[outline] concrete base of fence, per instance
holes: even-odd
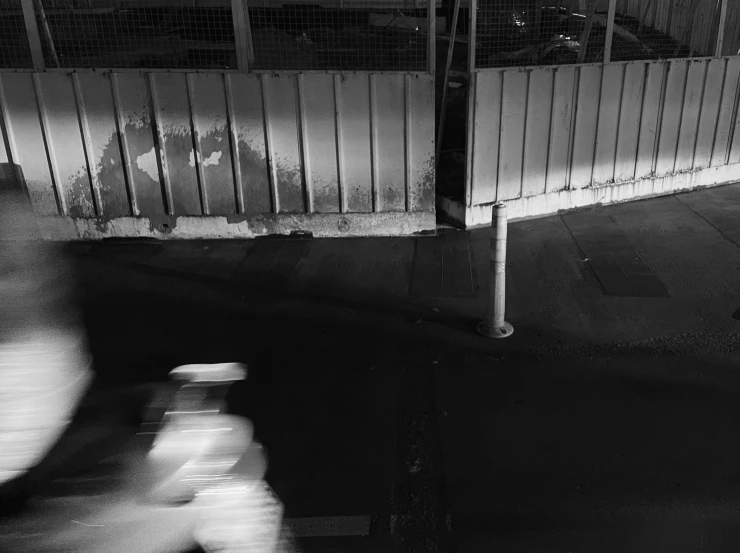
[[[39,222],[43,238],[51,240],[92,240],[108,238],[135,237],[163,239],[242,239],[277,234],[286,235],[296,232],[310,233],[315,237],[405,236],[436,229],[435,212],[388,212],[386,213],[302,214],[162,217],[157,220],[135,217],[124,217],[107,220],[88,218],[54,217],[40,217]]]
[[[740,163],[685,172],[659,177],[654,177],[631,181],[571,190],[566,190],[535,196],[504,201],[509,215],[509,221],[548,216],[562,211],[600,204],[604,205],[648,198],[701,188],[734,183],[740,181]],[[462,202],[445,197],[437,196],[437,210],[442,219],[462,228],[473,228],[491,225],[492,204],[467,206]]]

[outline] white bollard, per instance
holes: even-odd
[[[507,213],[505,204],[495,204],[492,209],[491,245],[490,258],[488,304],[486,318],[478,326],[478,333],[489,338],[504,338],[513,334],[513,326],[505,321],[505,276],[507,229]]]

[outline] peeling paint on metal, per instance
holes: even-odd
[[[95,212],[95,207],[92,201],[90,179],[87,170],[87,166],[79,167],[77,172],[69,178],[63,186],[67,199],[69,215],[73,217],[87,217],[94,216]]]
[[[150,151],[136,158],[136,165],[140,171],[144,172],[153,181],[159,181],[159,173],[156,156],[155,148],[153,146]]]
[[[269,213],[271,209],[271,204],[269,188],[268,165],[264,150],[263,136],[260,132],[259,140],[245,140],[242,134],[238,142],[238,156],[244,182],[246,213]]]
[[[236,195],[234,186],[231,153],[228,143],[228,130],[225,126],[225,119],[213,122],[204,134],[201,129],[199,136],[199,162],[202,168],[203,182],[207,192],[210,214],[218,214],[223,215],[237,212]]]
[[[164,200],[162,196],[161,176],[156,161],[156,154],[151,117],[148,85],[145,77],[137,74],[117,74],[113,80],[113,88],[120,116],[120,123],[128,170],[129,186],[136,200],[136,215],[149,216],[156,216],[164,213]],[[144,170],[137,164],[137,160],[150,152],[153,157],[154,165],[142,164],[150,170]]]
[[[196,215],[202,213],[200,195],[197,185],[197,179],[194,168],[194,154],[191,135],[177,132],[163,134],[164,150],[163,154],[166,161],[172,196],[172,204],[175,214],[182,215]]]
[[[214,166],[219,164],[219,160],[220,160],[224,152],[219,151],[217,152],[212,152],[212,154],[202,162],[205,167],[212,165]]]
[[[110,136],[108,141],[102,149],[102,153],[96,166],[92,169],[99,184],[100,188],[101,203],[99,216],[110,218],[132,214],[126,191],[126,184],[121,164],[117,163],[116,158],[120,156],[120,151],[117,133]],[[111,156],[109,152],[113,153],[116,157]]]
[[[412,206],[412,210],[427,211],[434,211],[435,190],[436,182],[436,171],[434,158],[433,157],[420,167],[413,167],[417,174],[412,191],[413,197]]]
[[[241,223],[245,221],[249,218],[248,215],[244,214],[231,214],[226,216],[227,224],[231,225],[233,224],[237,224]]]
[[[281,212],[288,213],[300,213],[304,212],[304,206],[302,190],[302,173],[300,163],[296,163],[296,159],[283,157],[283,158],[274,160],[276,178],[280,188],[280,200]]]
[[[170,209],[175,215],[199,215],[203,213],[200,191],[196,174],[192,130],[191,109],[186,76],[182,73],[158,73],[149,75],[160,146],[164,150],[165,180]]]
[[[149,224],[150,230],[166,235],[171,234],[177,228],[178,220],[178,215],[169,215],[163,214],[162,216],[149,218]]]
[[[36,90],[42,112],[46,142],[52,167],[59,192],[63,196],[65,208],[71,216],[92,217],[96,214],[93,201],[91,180],[87,172],[86,157],[80,127],[77,104],[72,80],[69,75],[58,73],[35,73],[34,77],[36,81]]]
[[[189,74],[188,82],[191,104],[192,119],[197,141],[196,146],[199,173],[203,195],[207,200],[207,213],[213,215],[231,214],[237,211],[237,200],[228,134],[226,93],[224,76],[216,73]]]
[[[273,208],[270,186],[269,168],[267,163],[264,113],[263,108],[263,92],[259,75],[231,74],[226,77],[226,94],[231,126],[229,130],[230,136],[234,143],[233,152],[236,173],[240,180],[238,194],[241,209],[247,213],[270,213]]]
[[[191,221],[188,232],[180,231],[185,215],[202,215],[199,183],[210,205],[228,217],[237,209],[233,177],[233,155],[237,156],[245,212],[269,212],[272,208],[269,167],[270,161],[284,221],[292,221],[289,226],[305,223],[305,178],[310,178],[314,210],[326,213],[339,210],[339,183],[337,167],[337,129],[344,149],[342,162],[346,180],[345,208],[371,211],[369,177],[370,173],[368,75],[338,78],[340,93],[355,89],[365,97],[355,101],[346,96],[334,106],[329,97],[334,91],[334,78],[323,74],[304,78],[327,92],[327,98],[309,98],[303,110],[297,110],[296,76],[270,76],[264,91],[257,76],[208,74],[191,75],[161,74],[151,75],[151,90],[146,75],[132,73],[79,77],[79,87],[69,75],[40,79],[46,82],[64,80],[63,100],[53,99],[50,114],[57,110],[63,117],[55,117],[50,142],[59,149],[57,157],[62,166],[59,182],[69,215],[90,218],[90,225],[82,225],[91,236],[142,232],[139,222],[123,222],[133,210],[127,189],[135,200],[136,216],[146,216],[147,233],[183,236],[196,230]],[[422,203],[434,186],[433,155],[417,150],[420,155],[413,178],[414,186],[409,188],[409,202]],[[380,178],[379,190],[391,204],[405,204],[405,186]],[[263,233],[270,225],[251,215],[248,220],[230,219],[228,235],[243,231],[242,225],[248,224]],[[161,162],[165,163],[175,216],[165,216]],[[329,233],[354,235],[359,231],[353,218],[346,221],[333,220]],[[378,168],[404,164],[406,151],[399,147],[390,161],[388,147]],[[80,120],[73,116],[77,89],[80,113],[90,117],[80,133]],[[35,160],[44,159],[43,138],[30,154]],[[354,150],[367,150],[360,161],[350,156],[354,139],[360,142]],[[304,113],[315,125],[306,130],[299,127]],[[311,167],[310,174],[304,174],[304,152]],[[265,123],[270,130],[270,145],[265,144]],[[40,191],[31,190],[34,201],[41,202]],[[65,140],[59,140],[60,124],[65,125]],[[231,95],[231,106],[228,115],[224,98]],[[30,185],[38,181],[31,171],[27,178]],[[153,130],[152,100],[158,128]],[[233,83],[227,91],[223,90],[224,81]],[[263,99],[269,114],[261,113]],[[366,168],[351,168],[366,161]],[[95,98],[94,90],[105,94]]]
[[[90,169],[94,196],[97,203],[97,215],[109,218],[128,215],[132,213],[121,158],[122,154],[119,142],[111,79],[110,75],[94,73],[76,73],[71,76],[77,98],[79,113],[85,148]]]
[[[350,214],[255,214],[237,222],[229,223],[229,216],[187,216],[150,220],[146,218],[124,217],[102,221],[87,218],[51,217],[42,218],[40,224],[43,236],[53,239],[74,239],[95,240],[114,237],[147,237],[165,240],[170,239],[223,238],[251,238],[270,235],[310,234],[317,237],[376,236],[396,236],[411,235],[424,231],[433,231],[435,227],[434,215],[427,212],[410,213]],[[342,219],[346,221],[347,225],[341,224]]]

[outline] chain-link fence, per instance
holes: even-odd
[[[722,55],[731,56],[740,55],[740,2],[732,1],[728,5],[724,25],[724,32],[722,46]]]
[[[428,45],[427,2],[381,0],[361,4],[349,1],[335,4],[309,5],[280,5],[272,0],[258,5],[250,1],[249,15],[254,55],[254,67],[258,69],[319,70],[381,70],[422,71],[426,69]]]
[[[33,0],[37,25],[45,66],[49,68],[133,68],[236,69],[236,49],[231,4],[230,0],[208,0],[207,5],[201,6],[192,1],[175,5],[155,1],[146,3],[103,3],[89,0],[83,1]],[[10,0],[15,9],[0,13],[0,40],[3,67],[30,66],[30,57],[19,0]]]
[[[609,61],[620,61],[710,56],[715,54],[721,2],[717,0],[617,0],[610,49],[607,38],[609,0],[478,0],[476,15],[476,66],[481,68],[532,65],[544,65],[603,62],[608,55]]]
[[[45,67],[50,68],[162,68],[185,69],[237,69],[237,46],[231,0],[61,0],[28,0],[33,4]],[[333,0],[323,4],[284,3],[279,0],[247,1],[251,39],[251,68],[269,70],[426,70],[429,39],[428,0]],[[31,67],[31,58],[25,33],[21,0],[1,0],[0,41],[3,67]]]
[[[467,6],[476,5],[475,64],[478,68],[596,62],[659,59],[714,55],[717,47],[721,0],[617,0],[612,39],[606,40],[609,0],[463,0],[462,18],[468,15]],[[237,49],[231,0],[28,0],[36,13],[35,22],[46,68],[237,69]],[[284,3],[280,0],[247,0],[251,70],[351,70],[426,71],[430,45],[428,0],[333,0],[322,4]],[[25,69],[32,66],[21,0],[0,0],[0,67]],[[722,54],[737,55],[740,48],[740,2],[728,0]],[[451,0],[436,2],[444,8]]]
[[[0,67],[9,68],[32,68],[32,59],[26,33],[21,2],[20,0],[1,0],[0,5]]]

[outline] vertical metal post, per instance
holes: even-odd
[[[254,59],[252,40],[248,9],[247,0],[231,0],[233,24],[234,28],[238,69],[242,71],[246,72],[252,64]]]
[[[43,71],[45,67],[42,48],[34,7],[33,0],[21,0],[23,17],[33,65],[34,71]]]
[[[476,93],[476,41],[477,19],[477,0],[470,0],[469,26],[468,33],[469,42],[468,47],[468,70],[466,118],[466,138],[465,151],[466,161],[464,183],[465,181],[465,200],[467,206],[472,206],[473,168],[474,130],[474,125]]]
[[[616,9],[617,0],[609,0],[606,33],[604,51],[604,63],[611,63],[611,58],[612,42],[613,38]]]
[[[56,68],[60,66],[53,39],[47,17],[41,0],[36,0],[36,4],[38,8],[40,17],[51,56],[53,62]]]
[[[448,93],[449,79],[454,50],[460,5],[461,0],[455,0],[450,38],[443,82],[443,90],[440,108],[440,117],[436,142],[436,146],[435,165],[438,166],[441,158],[441,153],[446,113],[446,106]]]
[[[505,290],[506,280],[505,276],[507,231],[507,213],[505,204],[498,203],[492,207],[492,225],[491,229],[488,303],[486,317],[478,326],[478,333],[485,337],[492,338],[504,338],[510,336],[514,330],[511,324],[505,321]]]
[[[715,57],[722,57],[723,53],[724,34],[725,32],[727,14],[728,0],[720,0],[720,13],[719,24],[717,32],[717,39],[716,46]]]
[[[470,13],[469,24],[470,26],[468,35],[469,39],[468,71],[469,82],[472,82],[472,75],[476,67],[476,47],[477,15],[478,0],[470,0]]]
[[[428,14],[427,21],[428,43],[427,66],[427,70],[430,74],[434,75],[436,71],[436,9],[436,0],[428,0]]]
[[[578,55],[578,63],[584,63],[591,32],[594,17],[597,4],[597,0],[589,0],[584,29],[580,41],[580,47]]]

